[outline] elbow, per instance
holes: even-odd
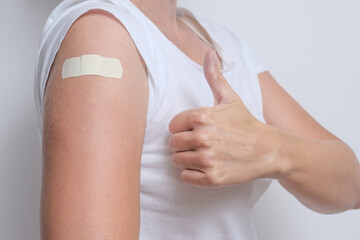
[[[360,166],[359,161],[356,155],[353,150],[349,147],[354,157],[355,165],[356,165],[355,170],[356,168],[355,177],[355,178],[353,182],[355,182],[355,196],[357,197],[356,200],[356,204],[350,209],[360,209]]]
[[[357,203],[350,209],[355,209],[356,210],[360,209],[360,198],[358,198]]]
[[[359,184],[357,184],[357,187],[355,191],[356,191],[357,200],[356,203],[352,208],[353,209],[360,209],[360,174],[359,176]]]
[[[358,184],[356,184],[355,191],[355,203],[353,203],[352,207],[349,208],[352,209],[356,209],[354,210],[360,209],[360,175],[359,176],[358,180]],[[358,173],[360,174],[360,172]]]
[[[360,165],[358,165],[359,172],[358,170],[357,175],[357,181],[358,179],[357,183],[359,184],[356,185],[356,189],[355,190],[357,198],[357,202],[355,206],[354,205],[354,209],[360,209]]]
[[[355,194],[352,191],[352,194],[344,194],[343,197],[337,200],[324,202],[323,202],[315,207],[317,208],[310,208],[316,212],[323,214],[335,214],[344,212],[350,210],[356,210],[360,209],[360,188],[357,188]]]
[[[356,205],[352,208],[355,209],[360,209],[360,188],[358,189],[357,190],[357,196],[358,196]]]

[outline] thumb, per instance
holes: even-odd
[[[231,87],[227,81],[222,74],[219,66],[216,59],[216,54],[214,50],[209,50],[206,54],[204,62],[204,74],[207,81],[211,89],[214,96],[214,105],[225,103],[233,102],[237,100],[239,96],[236,93]]]

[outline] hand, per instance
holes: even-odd
[[[172,160],[176,166],[184,169],[181,174],[182,180],[189,184],[213,187],[220,187],[226,185],[234,185],[265,177],[273,178],[282,173],[279,162],[278,149],[280,149],[282,140],[280,132],[274,128],[256,119],[248,110],[240,98],[227,82],[215,61],[215,52],[211,50],[205,55],[204,70],[205,76],[214,96],[214,107],[205,106],[195,109],[190,109],[177,114],[169,123],[169,129],[171,133],[168,143],[173,152]]]

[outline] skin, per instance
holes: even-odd
[[[45,93],[43,136],[43,172],[41,202],[41,238],[46,240],[101,239],[139,239],[139,208],[140,162],[144,138],[148,97],[148,83],[145,65],[129,34],[119,21],[106,12],[94,10],[83,15],[72,25],[62,43],[52,67]],[[122,80],[93,76],[84,76],[73,78],[61,79],[61,67],[65,59],[89,53],[96,53],[106,57],[114,57],[120,59],[124,70]]]
[[[360,190],[360,167],[357,159],[351,148],[342,141],[322,127],[299,106],[275,81],[268,72],[260,74],[259,78],[264,96],[265,118],[269,123],[264,124],[251,115],[239,96],[231,88],[217,66],[215,56],[210,50],[205,59],[204,70],[205,76],[214,96],[214,107],[203,107],[184,111],[176,115],[169,124],[170,137],[168,143],[174,153],[172,159],[175,165],[184,169],[181,174],[182,180],[189,184],[208,187],[218,187],[241,184],[260,178],[271,178],[275,179],[302,203],[309,208],[320,213],[336,213],[351,209],[359,208]]]
[[[43,163],[42,186],[40,209],[41,239],[51,240],[76,239],[138,239],[140,226],[140,163],[145,131],[148,99],[148,83],[146,66],[131,37],[123,25],[109,13],[99,10],[91,10],[77,19],[72,25],[60,46],[51,68],[44,95],[43,132]],[[200,64],[210,47],[180,21],[170,21],[170,10],[160,6],[167,6],[165,2],[153,2],[160,8],[154,9],[148,0],[139,8],[145,13],[151,15],[151,20],[156,23],[169,21],[169,25],[158,25],[161,31],[186,54],[191,53],[190,57]],[[119,58],[122,64],[124,71],[121,81],[97,76],[84,76],[65,79],[61,79],[61,68],[65,59],[90,53],[96,53],[106,57]]]
[[[61,45],[51,69],[45,93],[43,136],[43,175],[41,199],[41,238],[46,240],[81,239],[138,239],[140,226],[140,204],[139,200],[140,162],[145,131],[148,96],[148,86],[146,65],[124,26],[109,13],[99,10],[93,10],[78,18],[73,24]],[[355,156],[348,146],[318,124],[280,87],[267,71],[258,75],[263,97],[264,115],[267,125],[257,121],[247,110],[238,96],[226,85],[226,81],[217,71],[222,65],[219,56],[212,60],[208,45],[176,18],[176,0],[131,0],[141,11],[158,26],[165,36],[190,58],[204,67],[204,73],[214,94],[214,108],[191,109],[175,116],[168,126],[172,134],[168,144],[174,151],[173,159],[175,165],[184,168],[182,179],[189,184],[199,184],[205,187],[220,187],[227,184],[236,184],[260,177],[270,177],[276,179],[291,193],[313,210],[330,213],[349,209],[359,203],[359,165]],[[105,56],[119,58],[123,65],[124,71],[121,81],[97,76],[84,76],[61,80],[61,69],[64,59],[92,52]],[[203,171],[206,164],[213,171]],[[191,170],[186,169],[191,165]]]

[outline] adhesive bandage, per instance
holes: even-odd
[[[62,69],[62,78],[64,79],[72,77],[76,77],[86,75],[97,75],[110,78],[114,78],[121,79],[123,72],[123,68],[121,63],[119,59],[113,58],[108,58],[95,54],[85,54],[87,55],[82,55],[78,57],[69,58],[65,60]]]

